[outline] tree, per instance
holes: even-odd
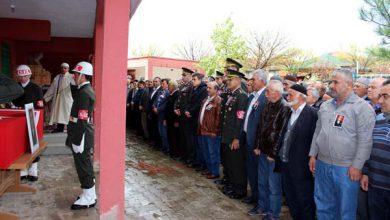
[[[376,31],[378,35],[382,36],[382,45],[375,49],[371,50],[371,54],[378,57],[389,60],[390,58],[390,50],[389,46],[390,42],[390,0],[364,0],[365,6],[360,9],[360,16],[362,20],[373,23],[377,26]]]
[[[345,60],[351,63],[351,66],[355,66],[356,67],[358,65],[360,69],[364,71],[373,66],[374,65],[376,60],[375,60],[374,56],[370,53],[368,49],[363,49],[359,48],[356,46],[351,46],[349,50],[346,54]]]
[[[200,61],[199,66],[209,75],[214,74],[216,70],[221,70],[224,66],[225,60],[229,57],[235,59],[241,60],[241,61],[245,60],[248,50],[245,39],[241,35],[237,34],[234,24],[231,18],[227,18],[223,23],[217,24],[211,36],[214,51],[213,54],[203,57]]]
[[[210,53],[210,48],[207,48],[202,41],[199,41],[191,39],[186,42],[186,44],[178,45],[175,46],[174,53],[175,54],[181,58],[188,60],[198,61],[202,58],[206,56]]]
[[[249,49],[248,60],[248,64],[252,69],[256,69],[260,68],[262,69],[273,65],[280,57],[282,52],[286,50],[288,43],[287,39],[280,33],[264,32],[265,33],[252,32],[248,40]]]
[[[316,60],[313,55],[313,54],[310,53],[297,48],[291,48],[285,51],[281,56],[279,61],[278,61],[280,66],[281,65],[283,70],[287,71],[291,73],[298,73],[301,71],[310,67],[310,65],[316,62]]]
[[[149,47],[147,48],[140,48],[132,50],[132,52],[131,52],[133,56],[138,57],[155,56],[163,56],[164,52],[156,46],[154,45],[149,45]]]

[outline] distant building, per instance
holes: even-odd
[[[185,67],[201,73],[205,73],[197,67],[198,62],[194,61],[179,59],[159,57],[147,56],[149,57],[129,58],[127,64],[128,74],[134,74],[136,79],[151,79],[157,76],[161,78],[169,78],[173,80],[180,79],[182,72],[182,67]]]

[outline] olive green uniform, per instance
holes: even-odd
[[[237,194],[242,194],[246,193],[246,189],[245,156],[246,151],[245,149],[245,145],[241,144],[238,150],[231,150],[231,144],[234,139],[240,139],[242,131],[242,127],[244,120],[245,112],[247,104],[247,95],[240,87],[234,91],[230,93],[228,93],[226,98],[222,101],[221,116],[221,144],[222,152],[224,160],[224,172],[226,180],[230,183],[233,191]]]
[[[93,164],[92,159],[93,155],[92,151],[94,146],[94,128],[91,122],[91,117],[93,113],[95,100],[95,94],[92,87],[90,83],[88,83],[83,85],[78,89],[71,109],[70,120],[68,127],[68,136],[66,141],[66,145],[72,148],[73,155],[77,172],[82,189],[89,189],[95,185],[94,181]],[[84,135],[84,151],[81,153],[77,153],[73,151],[72,145],[80,145],[82,141]]]
[[[183,156],[184,158],[182,159],[189,159],[189,154],[188,149],[191,143],[188,143],[188,138],[185,137],[187,137],[191,134],[190,127],[188,123],[188,120],[184,113],[188,106],[189,99],[192,91],[192,85],[191,81],[186,83],[182,82],[182,83],[179,87],[179,95],[174,105],[174,109],[176,110],[180,110],[181,115],[179,116],[180,138],[179,143],[180,141],[180,147],[183,153],[184,152],[185,152]]]

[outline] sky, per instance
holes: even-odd
[[[334,51],[347,50],[352,44],[362,48],[377,45],[381,41],[374,31],[375,25],[359,20],[359,8],[363,5],[363,0],[143,0],[131,20],[129,26],[129,57],[132,57],[132,51],[144,49],[153,46],[164,52],[163,57],[177,57],[174,52],[175,45],[181,45],[192,39],[211,45],[210,36],[216,24],[224,21],[227,17],[231,17],[235,24],[238,32],[242,35],[249,35],[250,31],[265,32],[280,32],[288,39],[291,47],[297,47],[318,55]]]

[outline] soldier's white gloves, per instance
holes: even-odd
[[[84,149],[85,135],[86,134],[83,134],[82,139],[80,145],[78,145],[72,144],[73,151],[76,153],[83,153]]]

